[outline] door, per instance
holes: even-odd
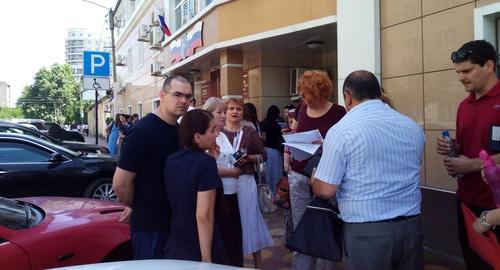
[[[40,145],[23,140],[1,138],[0,141],[0,196],[9,197],[48,196],[71,196],[75,191],[78,180],[67,176],[69,170],[70,172],[73,162],[69,159],[63,156],[63,160],[56,162],[51,161],[52,155],[57,152]]]

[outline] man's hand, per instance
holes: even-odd
[[[128,207],[125,207],[124,211],[120,217],[119,220],[119,222],[127,224],[129,224],[132,211],[132,209]]]
[[[437,137],[436,148],[437,153],[443,155],[447,155],[450,153],[451,149],[449,142],[444,138],[441,136],[439,137]]]
[[[456,175],[463,175],[481,170],[482,164],[480,159],[476,158],[469,158],[463,155],[458,156],[460,157],[444,157],[444,164],[449,175],[453,176]]]

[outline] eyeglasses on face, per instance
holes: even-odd
[[[188,101],[192,101],[193,99],[193,95],[191,94],[186,94],[179,92],[175,91],[175,92],[166,91],[166,93],[167,93],[179,100],[183,98]]]

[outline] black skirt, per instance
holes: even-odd
[[[216,214],[218,218],[218,223],[221,235],[222,242],[228,256],[230,265],[238,267],[243,267],[242,235],[241,221],[238,203],[237,194],[232,194],[228,195],[223,195],[218,206]]]

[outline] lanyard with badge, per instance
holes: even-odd
[[[240,149],[242,137],[243,137],[243,131],[241,128],[236,134],[236,135],[233,141],[233,148],[234,152],[233,156],[235,160],[234,164],[236,165],[245,155],[246,157],[246,151],[242,151],[242,149]]]
[[[500,125],[495,125],[495,124],[491,126],[490,130],[490,134],[488,142],[489,148],[494,151],[499,152],[500,152]]]

